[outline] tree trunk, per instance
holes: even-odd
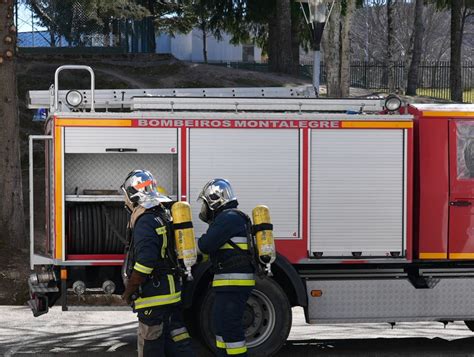
[[[156,43],[155,26],[155,22],[153,17],[148,17],[147,20],[147,33],[148,49],[148,53],[156,53]]]
[[[459,102],[462,102],[463,93],[461,73],[461,58],[462,36],[462,18],[463,0],[459,0],[457,1],[452,1],[451,10],[451,47],[450,70],[450,80],[451,100]]]
[[[326,68],[327,78],[327,96],[337,98],[341,97],[340,74],[340,27],[341,5],[340,1],[336,1],[332,10],[332,12],[327,22],[323,37],[325,38],[324,45],[324,60]]]
[[[56,47],[56,39],[55,34],[51,29],[49,33],[50,37],[50,47]]]
[[[406,92],[407,95],[416,95],[416,92],[418,84],[418,78],[419,66],[421,61],[423,42],[424,31],[423,22],[423,16],[424,0],[416,0],[415,8],[414,23],[414,33],[413,52],[409,70],[408,73],[408,80]]]
[[[284,73],[292,73],[293,64],[292,47],[291,4],[290,0],[277,0],[276,5],[276,20],[278,32],[278,48],[277,55],[279,58],[277,72]]]
[[[298,23],[296,16],[292,16],[291,30],[292,52],[292,73],[293,75],[297,75],[299,74],[300,52],[300,33]]]
[[[394,50],[395,42],[395,37],[394,18],[395,14],[394,7],[396,0],[387,0],[387,53],[388,79],[388,89],[391,94],[395,91],[395,63],[394,58],[395,48]]]
[[[277,23],[275,19],[276,15],[270,16],[268,27],[269,25],[268,42],[268,58],[270,70],[273,72],[278,72],[280,66],[279,63],[278,49],[279,45],[279,39]]]
[[[151,12],[151,16],[147,17],[147,29],[148,53],[156,53],[156,42],[155,21],[155,10],[154,12],[155,6],[155,1],[153,0],[148,0],[146,4],[147,9]]]
[[[202,23],[201,26],[203,46],[203,59],[204,63],[208,63],[207,44],[207,34],[206,27],[205,23]]]
[[[350,31],[352,23],[352,18],[355,10],[356,4],[356,0],[346,0],[346,12],[342,24],[341,38],[340,71],[341,76],[340,87],[341,97],[349,97],[350,87],[350,57],[351,59],[350,50]]]
[[[103,33],[103,47],[110,47],[111,45],[111,33],[110,22],[106,20],[104,20]]]
[[[2,195],[2,201],[0,205],[0,242],[15,247],[25,246],[25,224],[24,217],[21,172],[19,127],[18,108],[16,86],[15,53],[16,36],[13,24],[13,0],[5,2],[0,2],[0,56],[0,118],[2,122],[0,129],[0,191]]]

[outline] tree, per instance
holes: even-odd
[[[461,56],[462,46],[463,24],[463,7],[465,0],[451,1],[451,30],[450,51],[451,55],[450,66],[450,84],[451,100],[455,101],[462,102],[463,98],[462,72]]]
[[[350,88],[351,34],[351,30],[353,15],[357,5],[362,5],[358,0],[336,0],[329,15],[329,17],[326,21],[326,27],[323,38],[327,79],[327,93],[328,97],[348,97]]]
[[[148,9],[143,5],[134,0],[117,0],[113,1],[105,0],[84,0],[80,2],[73,0],[26,0],[35,14],[41,25],[48,28],[52,39],[57,36],[64,37],[70,46],[77,46],[84,45],[88,35],[102,34],[104,38],[104,46],[110,46],[110,36],[112,32],[111,26],[114,21],[125,20],[140,20],[146,18],[150,19],[152,15]],[[154,29],[152,29],[153,37],[150,41],[154,47]]]
[[[474,15],[474,1],[470,0],[437,0],[436,3],[439,8],[445,8],[449,7],[451,10],[450,37],[450,88],[451,100],[455,101],[462,102],[463,98],[462,67],[462,53],[463,35],[466,22],[468,18]]]
[[[389,92],[395,92],[395,65],[394,61],[395,47],[395,40],[394,15],[394,7],[396,4],[397,0],[387,0],[387,53],[388,77],[388,86]]]
[[[276,32],[272,39],[276,41],[277,38],[278,44],[279,45],[273,44],[277,49],[269,59],[270,67],[273,71],[283,73],[294,73],[292,49],[292,40],[291,7],[290,0],[276,0],[276,12],[274,28],[271,29]]]
[[[349,97],[350,87],[350,63],[351,59],[350,46],[350,33],[352,22],[353,15],[356,7],[356,0],[346,0],[345,3],[344,15],[341,26],[341,37],[340,70],[340,92],[342,97]]]
[[[324,62],[326,63],[327,85],[327,96],[338,98],[342,96],[341,89],[340,64],[340,36],[341,34],[340,29],[341,5],[341,1],[336,1],[333,6],[332,12],[327,20],[324,35]]]
[[[9,245],[18,247],[25,245],[24,217],[21,172],[19,126],[16,80],[16,65],[15,61],[16,31],[13,21],[13,0],[0,1],[0,118],[2,122],[0,128],[0,191],[2,195],[2,201],[0,205],[0,242],[5,242]]]
[[[416,0],[415,9],[414,23],[413,34],[413,46],[412,57],[408,74],[408,80],[406,92],[407,95],[416,95],[416,93],[418,82],[418,71],[421,60],[423,47],[423,36],[424,32],[423,23],[423,0]]]

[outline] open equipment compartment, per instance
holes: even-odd
[[[136,128],[65,127],[64,132],[64,182],[65,204],[65,260],[94,260],[121,259],[126,241],[126,229],[128,217],[123,207],[123,198],[120,188],[127,173],[138,168],[147,169],[156,177],[160,191],[174,198],[177,194],[178,178],[177,129],[151,129],[145,130]]]

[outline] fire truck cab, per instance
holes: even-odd
[[[87,66],[64,66],[57,69],[54,86],[48,91],[29,92],[30,109],[48,108],[44,135],[30,137],[30,234],[31,252],[30,305],[35,315],[40,315],[58,301],[64,310],[129,308],[115,304],[100,307],[75,304],[76,296],[121,294],[123,287],[121,274],[127,217],[118,188],[127,173],[136,168],[148,168],[157,178],[161,189],[174,199],[190,202],[197,237],[207,228],[198,218],[199,208],[195,201],[202,186],[213,177],[225,177],[233,184],[242,210],[248,213],[259,203],[270,207],[278,255],[271,277],[259,277],[243,320],[251,354],[262,356],[276,353],[288,336],[291,325],[291,306],[303,306],[308,323],[394,322],[405,321],[463,321],[474,330],[474,105],[418,105],[400,106],[381,98],[317,99],[310,88],[252,88],[95,90],[94,72]],[[209,262],[203,262],[193,268],[194,281],[186,283],[183,300],[190,319],[211,349],[214,339],[210,318],[213,295],[209,284],[212,278]],[[91,88],[87,90],[59,90],[59,73],[64,70],[87,70],[91,76]],[[34,146],[44,142],[44,169],[41,173],[34,164]],[[44,176],[44,198],[34,194],[35,181]],[[39,227],[34,217],[45,207],[45,224]]]

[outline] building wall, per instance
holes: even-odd
[[[157,53],[164,54],[170,53],[175,57],[181,60],[197,62],[204,62],[202,32],[196,29],[187,34],[177,35],[173,37],[167,34],[163,34],[157,35]],[[234,45],[230,43],[231,35],[224,34],[221,41],[217,40],[214,36],[208,34],[207,41],[208,61],[213,62],[239,62],[247,60],[243,56],[243,45]],[[250,57],[248,61],[261,62],[261,49],[254,45],[254,50],[253,61]]]
[[[242,61],[242,45],[233,45],[229,42],[231,37],[227,34],[224,34],[221,42],[211,35],[207,35],[207,51],[208,61]],[[201,31],[196,29],[192,31],[192,41],[193,43],[192,62],[200,62],[204,61],[203,48],[203,36]]]
[[[171,37],[168,35],[164,34],[160,34],[156,36],[156,52],[160,54],[170,54],[171,52]]]

